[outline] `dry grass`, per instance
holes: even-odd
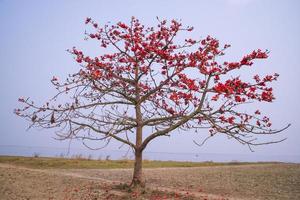
[[[249,199],[278,200],[289,199],[300,200],[300,164],[277,164],[268,164],[262,165],[252,164],[246,165],[224,166],[197,167],[191,168],[168,168],[146,169],[144,171],[148,187],[160,189],[167,188],[172,189],[172,191],[189,191],[189,193],[199,193],[214,194],[220,196],[242,199]],[[91,177],[100,177],[107,180],[123,182],[128,182],[132,175],[132,170],[128,169],[108,170],[78,170],[74,169],[69,171]]]

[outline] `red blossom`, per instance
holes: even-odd
[[[25,102],[25,99],[22,97],[21,97],[17,100],[20,102]]]
[[[238,102],[242,102],[242,98],[239,96],[235,96],[235,101]]]
[[[263,91],[261,95],[261,100],[265,101],[270,102],[274,99],[273,95],[271,91]]]
[[[219,97],[219,94],[217,94],[213,96],[212,99],[214,101],[218,101]]]
[[[240,67],[240,63],[238,62],[231,62],[233,63],[229,63],[227,64],[229,69],[231,70],[236,68]]]
[[[228,123],[233,124],[235,119],[235,118],[236,117],[232,116],[228,118]]]
[[[259,120],[256,121],[257,126],[261,126],[261,124]]]
[[[93,77],[96,78],[98,78],[103,74],[99,71],[101,70],[96,70],[92,72]]]
[[[125,24],[121,22],[120,21],[117,25],[121,28],[126,29],[129,27]]]
[[[85,23],[86,24],[88,24],[91,20],[91,18],[86,18]]]
[[[192,27],[190,27],[186,30],[189,31],[193,31],[194,28]]]

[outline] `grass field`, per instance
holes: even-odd
[[[134,164],[134,161],[125,159],[123,160],[95,160],[84,158],[69,158],[71,159],[63,158],[36,157],[5,156],[0,156],[0,163],[4,163],[33,168],[50,169],[96,169],[107,169],[128,168],[132,168]],[[189,162],[167,161],[143,160],[143,168],[157,168],[180,167],[199,167],[218,166],[237,165],[260,164],[269,164],[272,162],[259,162],[255,163],[251,162],[229,162],[225,163],[221,162]]]
[[[20,199],[41,200],[83,200],[100,200],[104,199],[119,200],[142,199],[157,200],[161,199],[192,200],[300,200],[300,164],[276,163],[241,163],[237,162],[229,163],[222,163],[206,162],[202,163],[184,162],[162,161],[144,161],[144,172],[147,187],[145,192],[138,196],[133,192],[128,190],[126,184],[130,183],[132,176],[132,172],[133,160],[96,160],[55,158],[0,156],[0,200],[16,200]]]

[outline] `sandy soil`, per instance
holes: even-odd
[[[129,193],[121,189],[120,183],[129,183],[133,171],[129,169],[68,169],[53,169],[49,170],[39,169],[34,169],[4,164],[0,164],[0,200],[13,200],[20,199],[29,200],[58,199],[69,200],[85,199],[89,200],[104,199],[195,199],[203,200],[206,199],[223,200],[227,199],[238,200],[263,199],[282,200],[286,199],[293,200],[300,200],[300,165],[290,164],[279,164],[257,165],[208,167],[186,168],[171,168],[145,169],[144,171],[149,192],[137,198],[134,192]]]

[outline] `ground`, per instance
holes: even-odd
[[[0,200],[14,200],[18,199],[31,200],[55,199],[70,200],[84,199],[88,200],[105,199],[119,200],[120,199],[197,199],[202,200],[207,199],[219,200],[223,199],[242,200],[259,199],[282,200],[287,199],[292,200],[296,200],[300,199],[300,164],[294,164],[274,163],[254,164],[209,166],[195,167],[151,168],[143,169],[146,179],[147,189],[145,193],[138,195],[130,190],[125,184],[130,182],[132,174],[132,169],[76,169],[50,168],[23,166],[19,164],[0,161]]]

